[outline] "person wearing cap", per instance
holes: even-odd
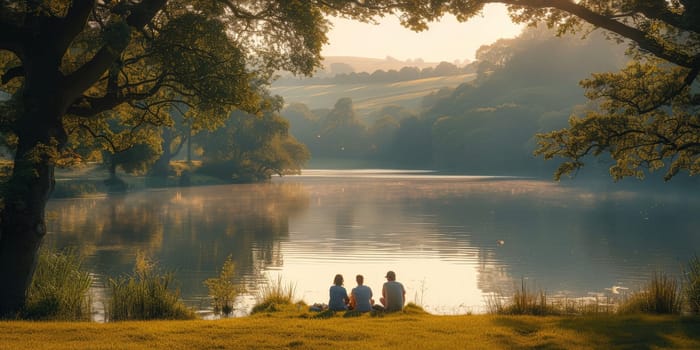
[[[329,293],[329,301],[328,306],[330,310],[335,311],[343,311],[348,309],[349,300],[346,289],[343,287],[344,279],[342,274],[335,275],[333,284],[330,288]]]
[[[351,290],[350,301],[350,308],[359,312],[368,312],[372,310],[372,306],[374,302],[372,299],[373,294],[371,288],[363,284],[364,283],[364,279],[363,275],[359,274],[356,277],[357,286]]]
[[[396,276],[394,271],[388,271],[385,277],[388,281],[383,284],[382,292],[382,296],[380,299],[381,304],[384,306],[384,310],[388,312],[398,311],[402,311],[405,301],[405,291],[404,287],[401,283],[396,281]]]

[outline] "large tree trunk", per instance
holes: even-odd
[[[186,138],[187,146],[187,162],[188,164],[192,164],[192,127],[190,123],[187,128],[187,140]]]
[[[170,169],[169,164],[172,157],[171,147],[174,137],[173,133],[171,129],[165,126],[162,131],[162,149],[163,153],[161,155],[156,161],[153,166],[150,172],[150,176],[163,181],[167,180],[168,174]]]
[[[18,122],[16,132],[18,142],[12,174],[3,193],[3,206],[0,215],[0,287],[0,316],[13,316],[25,305],[26,293],[32,279],[37,260],[37,254],[43,238],[46,234],[45,213],[45,206],[54,187],[54,166],[51,157],[65,145],[66,137],[61,124],[61,102],[51,87],[45,83],[38,89],[25,89],[21,103],[23,109],[17,114]]]
[[[46,223],[44,219],[44,211],[50,194],[54,186],[53,166],[46,156],[35,157],[37,139],[24,142],[20,142],[12,175],[5,192],[4,207],[0,216],[0,282],[2,286],[0,290],[0,315],[4,316],[13,315],[24,306],[26,293],[33,276],[37,258],[37,253],[46,232]]]
[[[167,180],[170,173],[170,160],[178,154],[189,137],[181,136],[174,150],[172,149],[174,143],[178,137],[177,133],[172,129],[168,127],[164,127],[161,134],[162,140],[162,155],[156,160],[149,173],[149,186],[163,186],[167,184]]]
[[[46,162],[35,163],[27,158],[15,161],[15,167],[9,186],[0,218],[0,229],[2,233],[0,237],[0,282],[3,286],[0,290],[0,315],[13,315],[23,307],[27,290],[30,284],[35,268],[37,253],[46,231],[44,216],[45,206],[53,186],[53,167]]]
[[[64,17],[50,16],[39,10],[38,2],[34,1],[22,6],[9,6],[19,13],[26,10],[26,18],[16,21],[2,21],[3,34],[2,39],[3,49],[10,49],[21,61],[21,70],[17,70],[23,77],[23,88],[13,94],[19,108],[13,112],[12,128],[18,140],[13,171],[0,204],[0,316],[11,315],[22,309],[25,302],[26,292],[34,272],[38,250],[46,231],[44,217],[45,207],[54,186],[53,161],[54,151],[62,151],[67,139],[62,123],[62,118],[70,105],[74,103],[94,84],[98,81],[117,60],[129,41],[129,32],[119,32],[126,35],[118,40],[113,36],[104,43],[89,60],[79,67],[68,72],[61,68],[63,58],[75,38],[89,25],[88,20],[97,2],[93,0],[69,1]],[[151,0],[138,2],[129,7],[123,22],[133,29],[138,29],[146,25],[165,4],[168,0]],[[94,114],[104,109],[98,108]]]
[[[116,173],[117,165],[116,154],[110,154],[109,158],[109,162],[108,171],[109,175],[108,179],[104,180],[103,182],[107,188],[108,193],[122,193],[128,191],[128,186],[125,181],[119,178]]]

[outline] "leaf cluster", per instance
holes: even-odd
[[[589,98],[598,101],[598,109],[587,111],[584,117],[571,117],[568,128],[538,135],[539,147],[535,153],[549,159],[560,157],[567,159],[558,169],[555,175],[556,180],[566,174],[572,174],[586,164],[584,160],[587,155],[598,156],[607,151],[616,163],[609,170],[615,180],[630,176],[644,178],[644,169],[651,171],[665,168],[664,180],[669,180],[681,171],[687,171],[691,176],[700,173],[700,118],[692,89],[684,84],[686,69],[665,65],[657,60],[645,62],[634,61],[618,73],[600,73],[582,82]]]
[[[363,4],[353,1],[297,1],[160,0],[145,2],[122,0],[98,2],[78,0],[68,1],[41,0],[24,2],[0,1],[0,65],[3,89],[15,97],[20,96],[36,66],[41,67],[40,74],[56,75],[61,84],[59,99],[65,104],[60,123],[71,138],[68,144],[89,160],[102,150],[112,153],[119,153],[145,139],[154,146],[158,127],[174,125],[173,109],[182,109],[189,126],[196,130],[217,128],[236,109],[256,116],[264,104],[265,89],[279,69],[299,74],[311,74],[320,64],[322,47],[327,41],[328,21],[325,14],[345,15],[358,19],[369,19],[388,10],[374,1]],[[3,102],[1,109],[0,131],[13,135],[23,111]],[[51,55],[34,55],[33,46],[44,43]],[[52,59],[56,65],[56,71],[48,64]],[[58,147],[66,147],[63,139]]]

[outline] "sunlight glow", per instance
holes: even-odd
[[[501,38],[512,38],[521,33],[524,25],[513,24],[508,17],[506,7],[497,3],[485,6],[482,16],[477,16],[464,23],[460,23],[452,16],[446,16],[438,22],[430,24],[429,30],[417,33],[401,26],[397,17],[384,17],[378,25],[369,24],[340,18],[332,18],[333,27],[328,34],[329,42],[322,52],[324,56],[349,56],[375,58],[384,58],[388,56],[401,60],[421,58],[427,62],[474,60],[475,51],[481,46],[490,44]]]

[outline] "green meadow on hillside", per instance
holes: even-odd
[[[463,83],[473,80],[477,74],[470,73],[460,75],[433,77],[408,81],[376,83],[352,84],[305,84],[301,79],[297,85],[273,85],[271,92],[284,97],[286,103],[303,103],[313,109],[318,108],[332,108],[338,99],[348,97],[352,99],[355,110],[361,115],[366,115],[387,105],[395,105],[411,109],[419,109],[423,96],[436,92],[442,88],[453,88]]]

